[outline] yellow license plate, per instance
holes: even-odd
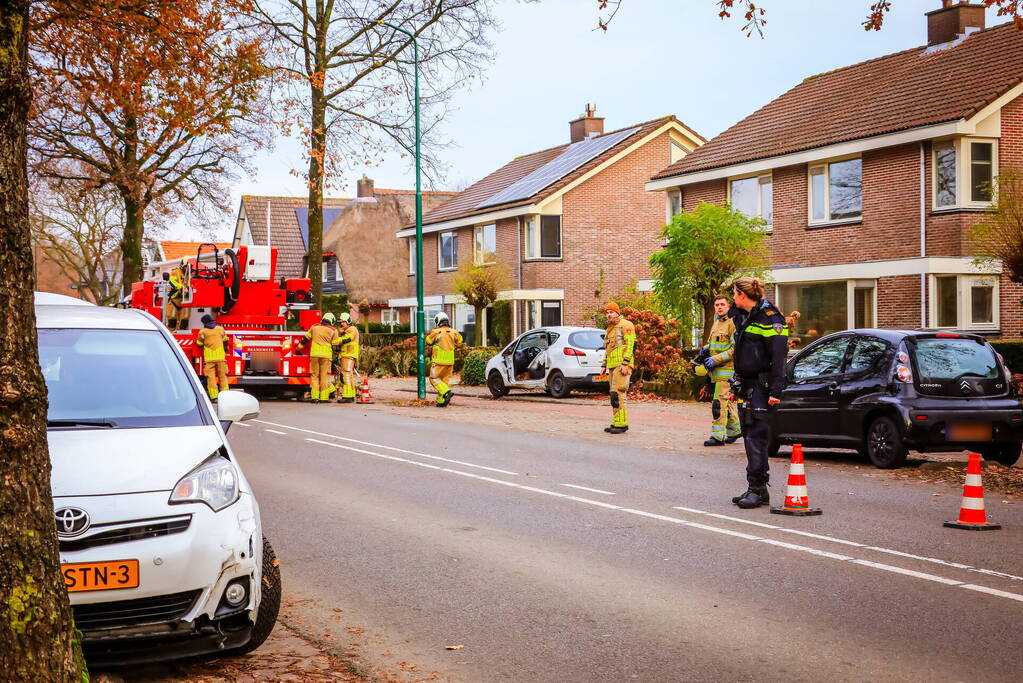
[[[992,438],[992,427],[990,423],[978,422],[980,423],[966,422],[951,422],[948,428],[948,441],[990,441]]]
[[[593,379],[594,382],[608,382],[609,380],[609,375],[605,374],[600,374],[602,375],[595,375]]]
[[[139,586],[139,560],[132,559],[103,562],[67,564],[62,564],[61,568],[67,590],[71,592],[135,588]]]

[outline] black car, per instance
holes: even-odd
[[[909,450],[924,452],[973,450],[1003,465],[1012,465],[1019,459],[1023,440],[1023,408],[1001,357],[983,337],[971,334],[934,331],[863,329],[831,334],[802,349],[786,364],[786,386],[774,415],[772,454],[783,444],[853,448],[866,455],[878,468],[895,468],[904,464]]]

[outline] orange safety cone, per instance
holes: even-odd
[[[373,404],[374,402],[370,393],[368,382],[368,378],[364,377],[362,386],[360,391],[360,395],[358,403],[363,404]]]
[[[987,522],[986,516],[981,471],[981,455],[971,451],[967,467],[960,512],[958,521],[944,521],[944,527],[973,530],[996,530],[1001,529],[1001,525]]]
[[[792,454],[784,506],[770,508],[771,513],[795,516],[806,516],[821,515],[823,511],[819,508],[810,508],[808,500],[808,493],[804,467],[803,450],[801,444],[795,444],[792,449]]]

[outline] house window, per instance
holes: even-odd
[[[400,313],[398,309],[392,308],[388,308],[381,311],[381,323],[391,328],[392,332],[394,327],[400,325]]]
[[[729,194],[731,206],[749,217],[762,217],[769,226],[773,222],[773,184],[771,174],[758,176],[731,180],[729,184]]]
[[[552,326],[560,326],[562,323],[562,306],[560,301],[543,301],[541,304],[542,317],[541,321],[543,326],[547,327]]]
[[[474,262],[479,265],[496,263],[497,259],[496,238],[496,224],[487,224],[489,225],[477,226],[474,230]]]
[[[817,223],[859,219],[862,211],[862,159],[856,158],[811,166],[809,170],[810,180],[810,223]]]
[[[667,218],[667,222],[669,222],[677,215],[683,212],[682,197],[681,189],[667,192],[667,209],[668,213]]]
[[[797,309],[801,314],[794,328],[789,331],[790,336],[800,339],[797,346],[804,346],[825,335],[849,329],[874,327],[876,316],[876,282],[872,280],[838,280],[777,285],[778,307],[785,314]]]
[[[996,276],[952,275],[934,275],[932,279],[931,316],[932,326],[940,328],[975,329],[996,329],[998,325],[998,282]]]
[[[935,206],[940,207],[948,207],[957,205],[957,157],[955,141],[950,140],[934,143],[935,191]]]
[[[968,206],[989,206],[993,198],[993,183],[997,173],[997,150],[994,141],[966,139],[936,141],[933,145],[933,202],[935,210]]]
[[[443,232],[438,235],[438,270],[450,270],[457,267],[457,232],[453,231],[449,232]]]
[[[416,274],[416,242],[413,238],[408,240],[409,260],[409,274],[412,275]]]
[[[525,220],[523,226],[524,233],[525,259],[548,258],[561,258],[561,216],[528,216]]]

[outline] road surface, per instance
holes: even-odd
[[[744,462],[734,449],[658,450],[630,447],[630,435],[593,440],[472,424],[472,410],[459,420],[438,419],[434,409],[263,402],[261,418],[233,427],[229,436],[261,505],[264,528],[281,558],[286,596],[298,606],[288,626],[344,658],[365,675],[468,681],[600,681],[1019,680],[1023,660],[1023,505],[1005,505],[989,493],[989,513],[1005,526],[1000,532],[967,532],[941,527],[958,512],[958,498],[914,483],[889,486],[848,468],[808,465],[811,503],[824,509],[821,517],[795,518],[737,509],[728,499],[744,490]],[[772,501],[783,498],[786,462],[774,460]]]

